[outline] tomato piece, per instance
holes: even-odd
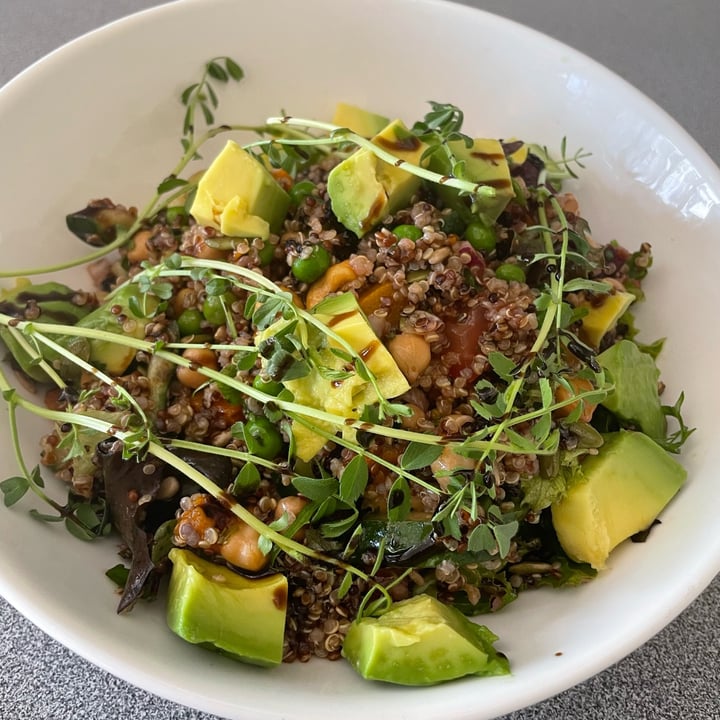
[[[490,322],[486,319],[483,307],[479,304],[460,314],[459,319],[447,320],[445,328],[448,341],[448,352],[457,355],[458,360],[449,367],[451,377],[457,377],[462,369],[471,367],[473,361],[478,352],[480,338],[490,327]],[[478,374],[473,374],[471,380],[476,378]]]

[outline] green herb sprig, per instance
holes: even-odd
[[[186,87],[181,94],[181,102],[186,109],[183,120],[181,143],[184,151],[188,152],[195,144],[195,138],[197,123],[196,117],[198,110],[202,113],[203,119],[207,126],[211,126],[215,121],[214,113],[219,104],[217,92],[213,86],[213,82],[226,84],[230,81],[239,82],[244,78],[244,72],[241,66],[231,58],[226,56],[218,56],[207,62],[200,80]],[[196,149],[192,157],[198,157]]]

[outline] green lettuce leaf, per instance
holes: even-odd
[[[616,389],[602,401],[602,405],[616,415],[621,421],[638,426],[646,434],[655,440],[664,440],[666,436],[667,423],[658,392],[659,371],[652,356],[641,351],[635,343],[627,340],[622,340],[597,356],[598,361],[611,375]]]

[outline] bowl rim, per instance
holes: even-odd
[[[714,185],[720,189],[720,168],[678,122],[646,95],[624,79],[594,59],[556,39],[518,22],[484,10],[444,0],[401,0],[405,2],[440,9],[445,13],[454,12],[469,19],[485,16],[485,21],[509,28],[513,31],[537,36],[550,45],[561,48],[584,68],[614,84],[620,84],[650,107],[655,118],[682,142],[683,151]],[[196,695],[183,693],[183,700],[178,700],[178,687],[153,684],[152,679],[141,683],[142,675],[118,671],[118,661],[112,652],[101,650],[77,635],[62,619],[49,617],[39,601],[29,600],[22,590],[22,583],[12,583],[0,573],[0,592],[11,604],[34,624],[77,654],[108,672],[157,695],[201,709],[192,699]],[[614,652],[602,655],[602,659],[562,678],[545,678],[549,683],[543,688],[527,695],[530,705],[583,681],[621,659],[645,642],[687,607],[712,581],[720,571],[720,541],[713,562],[697,562],[696,572],[692,575],[695,581],[692,586],[676,590],[671,594],[672,602],[665,603],[663,612],[650,613],[654,622],[649,621],[635,636],[615,646]],[[3,101],[27,80],[48,71],[56,56],[77,52],[82,53],[89,42],[97,42],[117,31],[157,16],[163,16],[170,12],[182,12],[184,7],[205,5],[208,0],[173,0],[107,23],[64,44],[33,63],[0,88],[0,114],[3,109]],[[502,712],[508,712],[520,706],[508,705]]]

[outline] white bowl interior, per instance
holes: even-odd
[[[116,597],[103,571],[116,562],[114,543],[84,544],[27,516],[32,499],[0,513],[0,592],[44,630],[90,660],[133,683],[181,703],[232,718],[362,718],[379,713],[397,718],[488,718],[543,699],[610,665],[662,628],[702,590],[720,568],[720,535],[714,530],[720,491],[717,475],[720,447],[712,435],[720,392],[715,368],[720,342],[713,328],[720,295],[714,276],[720,256],[720,172],[687,135],[651,102],[603,68],[568,48],[506,20],[459,6],[428,0],[311,1],[187,0],[129,18],[73,43],[33,67],[0,91],[0,256],[3,269],[23,268],[83,255],[88,250],[65,231],[64,215],[96,196],[141,206],[178,158],[182,113],[178,95],[212,55],[230,55],[243,65],[247,79],[223,92],[217,121],[257,123],[280,111],[328,120],[339,99],[412,121],[426,112],[426,100],[454,101],[466,111],[466,129],[476,135],[525,138],[558,147],[562,137],[593,152],[576,190],[598,240],[615,239],[633,249],[645,240],[653,244],[656,262],[646,286],[648,301],[639,313],[646,338],[668,337],[661,364],[670,402],[684,388],[687,420],[699,428],[682,454],[690,479],[646,544],[622,547],[612,558],[609,570],[589,585],[574,590],[530,592],[498,615],[482,618],[501,638],[498,645],[512,659],[513,675],[416,690],[364,683],[343,663],[294,664],[266,672],[240,665],[184,644],[164,627],[162,605],[140,606],[127,617],[115,616]],[[22,429],[26,458],[33,459],[45,424],[23,414]],[[0,451],[4,476],[16,474],[4,412],[0,417]],[[82,270],[63,274],[82,282]],[[446,41],[437,43],[439,26]]]

